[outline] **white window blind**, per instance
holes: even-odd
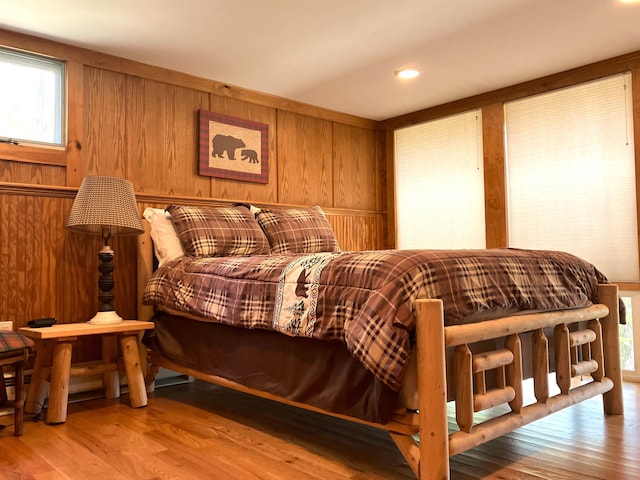
[[[395,135],[395,178],[397,245],[401,249],[424,248],[435,249],[484,248],[486,244],[484,204],[484,187],[481,110],[474,110],[469,112],[396,130]]]
[[[639,281],[638,242],[630,74],[623,74],[505,104],[509,222],[509,245],[513,247],[560,250],[567,251],[595,264],[611,281]]]

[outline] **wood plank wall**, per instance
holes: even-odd
[[[63,227],[78,186],[86,175],[113,175],[133,181],[141,213],[146,206],[163,207],[170,203],[202,204],[244,200],[262,206],[320,205],[325,210],[343,250],[377,249],[386,247],[386,203],[384,193],[385,162],[376,145],[376,122],[327,110],[111,56],[0,29],[0,45],[55,57],[67,61],[68,141],[64,150],[0,144],[0,205],[2,216],[0,227],[0,320],[11,320],[20,327],[33,317],[54,316],[61,322],[83,322],[92,316],[97,306],[97,254],[101,239],[68,233]],[[269,125],[269,183],[259,184],[201,176],[197,172],[198,132],[197,113],[200,108]],[[114,242],[116,270],[115,305],[124,318],[137,317],[135,240],[118,238]],[[74,350],[74,360],[94,358],[99,347],[88,342]]]

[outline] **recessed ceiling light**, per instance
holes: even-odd
[[[407,68],[402,68],[396,69],[394,73],[398,78],[405,79],[409,79],[414,78],[420,75],[420,70],[416,67],[405,67]]]

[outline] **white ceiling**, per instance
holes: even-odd
[[[380,120],[492,90],[630,52],[640,50],[640,3],[624,4],[614,0],[162,0],[4,0],[0,12],[0,27],[99,51],[294,100],[375,120]],[[421,67],[423,75],[411,81],[402,81],[393,76],[394,69],[408,65]]]

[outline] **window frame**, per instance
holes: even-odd
[[[622,297],[630,297],[632,306],[631,313],[627,309],[626,323],[631,325],[632,331],[631,341],[632,343],[631,347],[633,352],[634,361],[633,370],[622,369],[623,380],[627,381],[640,382],[640,291],[636,290],[624,290],[620,289],[618,294]]]
[[[14,62],[18,64],[34,66],[53,72],[56,76],[56,82],[57,98],[54,105],[54,113],[56,120],[54,135],[57,141],[53,142],[42,141],[31,138],[22,138],[19,136],[6,137],[0,131],[0,139],[4,140],[0,145],[3,145],[40,148],[61,149],[65,148],[68,133],[66,120],[68,107],[67,92],[67,65],[65,61],[44,55],[21,50],[0,45],[0,56],[7,58],[13,57],[22,60]],[[18,143],[8,143],[8,140],[13,140]],[[44,163],[52,163],[45,161]]]

